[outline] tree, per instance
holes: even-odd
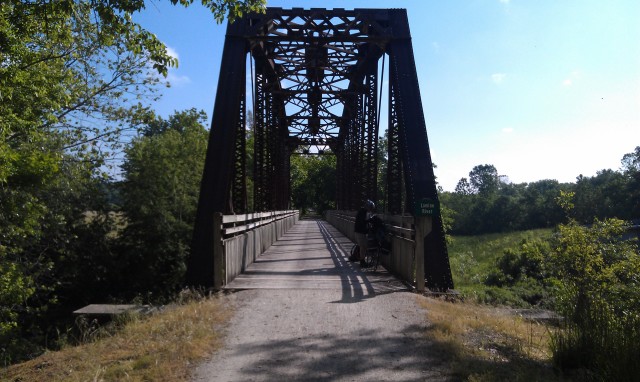
[[[475,190],[474,189],[469,182],[468,179],[463,177],[458,182],[455,189],[455,192],[462,195],[469,195],[473,194]]]
[[[522,203],[526,208],[526,215],[523,227],[527,229],[552,227],[564,221],[564,215],[561,209],[556,207],[555,199],[560,193],[561,190],[570,188],[568,184],[561,184],[556,180],[540,180],[540,181],[529,183],[524,191],[522,197]]]
[[[176,112],[166,120],[159,116],[157,117],[153,117],[143,126],[139,130],[143,136],[148,137],[159,135],[169,130],[174,130],[181,133],[187,128],[200,125],[204,126],[207,121],[207,114],[202,110],[198,111],[194,108],[180,112]]]
[[[626,206],[625,206],[631,218],[636,219],[640,219],[640,146],[636,146],[634,152],[625,154],[622,160],[622,168],[623,174],[626,179],[625,195],[624,196],[627,201]]]
[[[246,13],[251,12],[259,12],[264,11],[266,4],[266,0],[201,0],[202,5],[203,5],[211,11],[216,21],[220,23],[226,18],[230,21],[232,21]],[[180,4],[186,7],[192,4],[194,0],[170,0],[174,4]]]
[[[526,184],[509,184],[503,186],[499,191],[496,197],[492,200],[491,204],[486,213],[486,222],[485,224],[487,232],[504,232],[513,231],[521,229],[527,216],[527,207],[522,201],[522,196],[526,188]]]
[[[486,196],[495,193],[499,187],[499,177],[496,168],[492,165],[483,165],[476,165],[469,174],[469,179],[472,189],[476,192]]]
[[[68,318],[69,312],[78,307],[73,305],[73,297],[65,292],[89,291],[88,289],[74,288],[82,285],[73,275],[82,275],[86,278],[100,277],[99,268],[89,268],[83,273],[79,271],[83,264],[82,259],[89,258],[99,247],[105,236],[93,235],[94,239],[83,241],[89,227],[94,233],[105,224],[87,224],[87,211],[97,211],[99,215],[107,208],[102,179],[89,176],[96,171],[94,163],[78,161],[69,156],[63,156],[55,177],[39,182],[30,184],[21,177],[14,177],[19,183],[11,183],[11,187],[5,187],[2,191],[7,198],[2,200],[0,217],[1,251],[0,279],[13,281],[0,284],[2,327],[11,329],[0,332],[0,340],[3,344],[1,356],[4,362],[18,361],[28,354],[37,354],[45,343],[53,346],[55,340],[61,339],[56,330],[66,331],[57,324]],[[5,307],[10,308],[10,314],[4,315]]]
[[[625,154],[624,155],[621,161],[622,163],[622,169],[623,173],[640,173],[640,146],[637,146],[633,152]]]
[[[593,177],[585,177],[581,175],[577,179],[575,187],[575,208],[574,213],[577,220],[584,223],[590,223],[596,218],[602,219],[615,217],[628,220],[632,218],[628,207],[629,201],[626,186],[628,181],[623,174],[612,170],[601,170]]]
[[[515,184],[504,181],[506,177],[498,175],[497,171],[493,165],[477,165],[469,174],[469,179],[461,178],[457,185],[454,193],[444,193],[442,199],[454,212],[454,221],[452,227],[452,232],[462,234],[472,234],[509,231],[522,229],[550,227],[562,221],[563,217],[562,211],[555,204],[554,199],[558,194],[559,190],[568,188],[570,185],[561,185],[555,180],[546,180],[528,184]]]
[[[118,152],[122,146],[123,133],[150,119],[150,103],[157,99],[157,88],[169,67],[177,64],[165,47],[153,34],[132,21],[131,14],[144,8],[144,0],[73,0],[53,1],[7,0],[0,3],[0,201],[0,342],[11,345],[20,333],[33,332],[27,325],[56,303],[60,282],[55,277],[66,279],[61,260],[76,257],[80,238],[87,226],[82,214],[96,204],[100,194],[95,187],[111,154]],[[264,9],[264,0],[235,1],[203,0],[218,22],[227,17],[231,20],[249,11]],[[188,0],[171,0],[175,4],[190,5]]]
[[[206,153],[208,133],[202,124],[206,118],[205,112],[192,110],[177,112],[166,121],[160,118],[149,122],[153,127],[167,122],[164,130],[158,134],[137,137],[125,149],[124,180],[121,186],[124,212],[127,220],[127,226],[122,234],[121,249],[128,263],[126,276],[121,287],[123,297],[130,297],[140,294],[151,293],[155,299],[168,299],[184,284],[183,279],[195,217],[200,184]]]
[[[71,1],[47,1],[39,2],[8,0],[0,4],[0,138],[0,256],[5,264],[0,277],[23,282],[29,292],[16,310],[20,315],[21,327],[9,321],[3,326],[15,328],[14,334],[23,331],[37,312],[47,308],[47,300],[54,301],[57,281],[52,276],[55,271],[54,258],[69,249],[69,240],[74,237],[73,226],[79,219],[77,208],[87,207],[87,202],[74,204],[78,192],[90,184],[104,162],[104,153],[118,141],[117,137],[123,126],[134,125],[147,110],[142,102],[154,99],[153,89],[159,82],[158,76],[148,76],[148,62],[154,63],[157,71],[166,73],[167,66],[174,63],[163,46],[151,33],[141,30],[128,19],[125,1],[114,5],[105,2]]]
[[[291,158],[291,177],[292,197],[293,205],[303,211],[312,209],[320,213],[326,210],[335,208],[336,172],[336,156],[330,153],[322,155],[313,155],[293,154]]]
[[[388,155],[388,130],[385,129],[384,136],[378,138],[377,143],[377,202],[379,204],[378,209],[380,211],[387,211],[388,209],[387,203],[388,193],[387,187]]]
[[[626,222],[613,218],[602,220],[596,219],[591,227],[586,227],[571,218],[568,224],[560,225],[554,240],[547,267],[552,273],[552,279],[555,289],[556,308],[565,321],[565,326],[552,337],[552,348],[556,365],[563,369],[584,368],[591,370],[595,380],[631,381],[636,379],[640,368],[637,361],[637,355],[640,350],[640,281],[637,276],[640,272],[640,258],[637,241],[623,240],[622,236],[626,230]]]

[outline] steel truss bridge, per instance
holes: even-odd
[[[406,9],[293,9],[267,8],[265,14],[250,14],[228,25],[224,48],[195,226],[191,257],[188,262],[187,281],[190,285],[212,287],[215,264],[212,257],[214,213],[235,214],[290,209],[290,156],[296,151],[334,153],[337,159],[337,210],[357,210],[366,199],[384,203],[386,214],[412,214],[414,203],[425,198],[437,201],[438,197],[423,112]],[[425,277],[427,286],[436,289],[453,288],[442,220],[439,214],[433,218],[433,230],[425,239]],[[385,179],[378,179],[378,139],[381,107],[387,107],[388,150],[384,154],[389,159]],[[253,211],[248,211],[247,182],[247,110],[253,110]],[[380,202],[377,190],[378,181],[383,181],[387,199]],[[387,105],[382,105],[382,81],[387,82]]]

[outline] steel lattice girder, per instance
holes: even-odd
[[[246,173],[246,129],[245,92],[243,88],[241,99],[236,133],[234,159],[234,168],[232,188],[232,204],[227,212],[234,213],[247,213],[247,196]]]
[[[255,62],[254,119],[254,209],[258,211],[287,208],[289,199],[289,154],[299,145],[329,146],[338,157],[338,207],[344,209],[357,209],[365,197],[376,201],[377,182],[378,96],[378,61],[386,53],[390,58],[389,168],[387,173],[388,205],[393,212],[408,211],[416,200],[426,197],[438,200],[427,138],[407,18],[405,10],[284,9],[268,8],[265,14],[247,15],[228,26],[196,221],[192,250],[187,277],[189,284],[211,286],[213,273],[211,232],[213,212],[243,210],[241,172],[246,153],[241,147],[246,103],[244,99],[246,56],[249,52]],[[425,272],[428,287],[444,289],[453,287],[441,220],[438,216],[434,221],[434,231],[426,240]]]
[[[388,133],[387,150],[387,177],[386,181],[387,191],[387,207],[390,214],[399,214],[403,212],[402,207],[402,168],[400,154],[400,127],[397,116],[397,106],[394,92],[396,85],[390,81],[389,92]]]
[[[290,137],[325,139],[337,138],[339,133],[339,122],[344,116],[346,98],[366,92],[365,86],[355,86],[354,78],[362,77],[365,66],[370,65],[372,54],[381,55],[381,50],[371,48],[388,42],[390,36],[387,30],[388,20],[375,11],[367,10],[285,10],[270,7],[264,16],[260,15],[250,18],[251,29],[245,36],[250,43],[254,57],[259,57],[280,81],[280,89],[274,90],[274,95],[279,96],[284,104]]]
[[[437,187],[429,147],[412,46],[410,39],[397,39],[389,46],[390,56],[390,80],[395,91],[396,111],[400,127],[399,132],[400,149],[403,159],[404,181],[408,207],[413,205],[423,197],[438,201]],[[426,285],[433,289],[445,290],[453,287],[442,218],[440,214],[433,217],[433,230],[425,239],[425,269]],[[392,27],[401,35],[409,35],[409,28],[406,11],[401,16],[395,19]]]

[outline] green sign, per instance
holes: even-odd
[[[421,216],[435,216],[439,214],[439,205],[438,201],[428,198],[424,198],[417,201],[414,207],[414,216],[418,217]]]

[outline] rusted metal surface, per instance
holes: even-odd
[[[304,154],[332,154],[337,156],[336,206],[342,210],[355,210],[368,198],[392,213],[410,212],[416,200],[438,198],[426,130],[406,10],[400,9],[293,9],[267,8],[266,13],[247,15],[228,26],[212,123],[210,141],[203,178],[191,256],[187,276],[189,284],[211,286],[213,271],[211,233],[214,213],[240,213],[256,211],[284,210],[290,208],[290,155],[296,152]],[[436,289],[449,289],[453,287],[442,223],[439,216],[434,218],[433,231],[424,242],[426,286]],[[378,151],[381,77],[388,71],[389,90],[388,163],[386,174],[379,178]],[[247,203],[247,160],[245,112],[248,107],[253,107],[253,207]],[[378,192],[382,181],[387,200],[380,204]],[[251,78],[251,100],[245,93],[247,78]],[[247,76],[247,56],[253,72]],[[388,61],[388,69],[381,64]]]

